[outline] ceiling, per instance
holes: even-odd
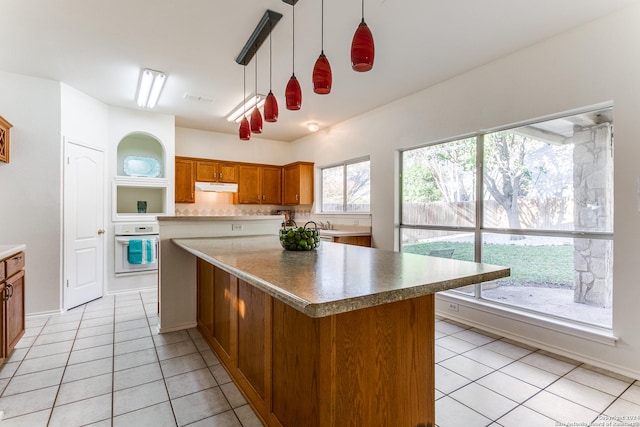
[[[261,138],[290,142],[308,134],[306,123],[314,122],[325,128],[465,72],[520,49],[639,1],[625,0],[365,0],[365,18],[374,36],[376,52],[374,67],[370,72],[358,73],[351,70],[349,51],[352,37],[361,17],[361,2],[357,0],[325,0],[324,49],[333,69],[333,86],[330,95],[317,95],[312,92],[311,74],[321,43],[321,0],[299,0],[295,7],[295,71],[303,92],[302,109],[288,112],[284,106],[284,90],[292,71],[292,7],[280,0],[187,0],[48,0],[44,1],[0,0],[4,19],[0,29],[0,70],[61,81],[109,105],[137,109],[135,94],[141,67],[161,70],[167,74],[166,86],[154,111],[175,115],[177,126],[235,134],[239,125],[225,121],[225,116],[243,100],[243,69],[235,59],[266,10],[271,9],[284,15],[272,32],[273,60],[272,88],[279,101],[280,116],[277,123],[265,123]],[[258,93],[267,93],[269,89],[269,39],[258,52]],[[246,68],[248,93],[254,91],[254,65],[252,61]],[[185,94],[209,99],[203,102],[186,99]]]

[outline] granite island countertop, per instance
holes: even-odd
[[[192,254],[230,273],[311,317],[322,317],[430,294],[508,276],[509,268],[492,265],[412,254],[327,242],[322,242],[316,251],[283,251],[276,234],[266,236],[217,238],[183,238],[171,239],[175,244]]]

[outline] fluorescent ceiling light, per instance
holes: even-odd
[[[267,96],[260,94],[255,94],[257,95],[252,95],[247,98],[244,103],[243,103],[227,116],[227,120],[230,122],[239,122],[246,113],[250,114],[255,107],[260,108],[264,105]]]
[[[138,106],[146,108],[154,108],[162,91],[166,78],[165,74],[162,72],[149,69],[143,69],[142,71],[138,88],[137,102]]]

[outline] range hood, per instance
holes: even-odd
[[[234,183],[226,183],[204,182],[195,182],[195,190],[199,191],[218,192],[230,192],[234,193],[238,191],[238,184]]]

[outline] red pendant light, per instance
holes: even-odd
[[[272,51],[271,34],[270,30],[269,37],[269,48],[270,84],[270,89],[265,101],[264,108],[264,120],[267,122],[277,122],[279,110],[277,100],[273,93],[271,89],[272,85]]]
[[[321,1],[322,8],[321,13],[321,53],[315,63],[313,70],[312,77],[314,89],[314,93],[323,95],[324,94],[329,94],[331,90],[332,80],[332,73],[330,64],[324,53],[323,45],[324,39],[324,24],[323,20],[324,12],[324,0]]]
[[[298,110],[301,108],[302,98],[302,94],[300,85],[294,73],[290,79],[287,84],[285,92],[286,106],[287,110]]]
[[[301,108],[302,100],[302,93],[300,85],[295,75],[295,1],[292,6],[293,27],[292,46],[292,59],[293,57],[292,75],[286,87],[285,92],[286,108],[289,110],[298,110]]]
[[[257,103],[251,114],[250,127],[252,133],[260,134],[262,132],[263,122],[262,116],[258,107]],[[255,61],[255,92],[256,100],[258,99],[257,82],[257,70],[258,72],[257,64],[257,60],[258,56],[256,50]]]
[[[373,66],[375,50],[373,37],[371,32],[364,19],[364,0],[362,0],[362,20],[354,34],[351,47],[351,54],[352,70],[360,72],[365,72],[371,70]]]
[[[241,140],[250,140],[251,133],[250,126],[248,119],[244,116],[241,121],[240,124],[239,132],[239,136]]]
[[[249,122],[246,116],[246,103],[247,102],[243,101],[243,117],[240,123],[239,132],[239,138],[242,140],[250,140],[251,132]],[[246,101],[246,66],[243,66],[243,96]]]

